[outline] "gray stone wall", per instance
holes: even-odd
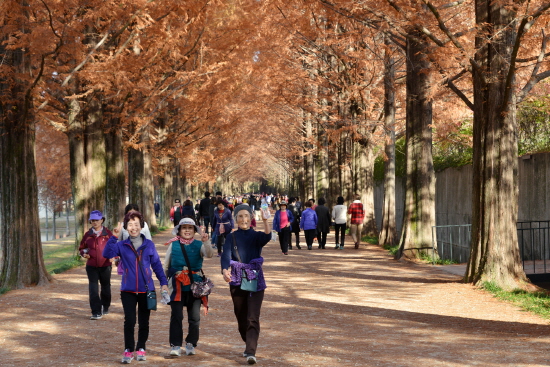
[[[550,220],[550,153],[542,153],[520,157],[518,161],[518,182],[519,186],[518,221],[539,221]],[[442,225],[471,224],[472,198],[472,166],[464,166],[459,168],[450,168],[436,174],[436,225]],[[404,179],[398,178],[396,184],[396,209],[398,233],[400,233],[403,215],[404,197]],[[378,182],[374,190],[375,200],[375,212],[378,228],[382,227],[381,223],[383,199],[383,182]]]

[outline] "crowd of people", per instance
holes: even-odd
[[[135,203],[126,206],[123,221],[111,231],[103,225],[105,219],[99,210],[92,211],[89,217],[90,228],[80,242],[80,255],[87,259],[86,270],[89,282],[89,302],[93,320],[97,320],[108,314],[111,303],[111,271],[114,263],[121,278],[120,292],[124,315],[124,350],[121,362],[127,364],[134,360],[146,361],[146,344],[149,334],[150,296],[155,290],[154,273],[171,308],[169,328],[170,357],[179,357],[184,351],[186,355],[194,355],[199,338],[200,314],[201,303],[208,310],[208,296],[196,296],[192,291],[192,283],[206,280],[202,271],[203,259],[212,257],[217,249],[223,279],[228,283],[239,333],[246,346],[243,354],[248,364],[256,364],[256,352],[260,330],[260,313],[266,287],[263,265],[262,248],[277,236],[282,254],[287,256],[292,247],[294,233],[296,250],[301,250],[299,233],[303,230],[308,250],[312,250],[314,241],[318,242],[318,249],[325,249],[328,233],[333,226],[336,234],[335,249],[344,249],[346,232],[349,214],[350,230],[355,248],[359,247],[364,211],[358,195],[348,208],[343,197],[337,197],[337,205],[328,210],[325,198],[307,200],[302,204],[299,198],[276,195],[249,195],[227,198],[219,192],[213,197],[206,191],[204,197],[194,203],[189,197],[183,204],[177,198],[169,213],[174,225],[172,233],[175,237],[168,241],[164,263],[160,259],[147,224]],[[183,330],[184,307],[187,311],[188,331],[185,339]],[[264,232],[255,231],[257,220],[263,220]],[[273,211],[273,232],[268,222]],[[135,338],[136,321],[138,325],[137,344]]]

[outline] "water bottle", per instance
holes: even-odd
[[[165,290],[164,289],[161,293],[161,303],[165,305],[167,305],[170,301],[170,299],[169,292]]]
[[[267,203],[265,198],[262,198],[261,206],[261,210],[263,214],[263,216],[267,219],[269,219],[271,217],[269,209],[269,207],[268,203]]]

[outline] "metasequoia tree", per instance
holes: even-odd
[[[43,260],[39,226],[37,184],[34,149],[35,145],[35,123],[33,105],[33,92],[37,82],[41,75],[42,69],[32,70],[33,63],[44,59],[49,51],[41,47],[40,42],[27,42],[31,39],[30,28],[32,15],[26,3],[21,1],[3,1],[0,6],[0,89],[0,221],[4,224],[0,232],[0,288],[18,288],[31,285],[40,285],[48,282],[49,276],[46,271]]]

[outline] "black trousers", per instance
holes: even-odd
[[[240,286],[230,286],[230,291],[234,307],[234,311],[238,324],[238,329],[242,339],[246,344],[245,353],[249,355],[255,355],[257,347],[260,331],[260,313],[265,291],[251,292],[240,290]]]
[[[199,339],[200,313],[201,299],[195,298],[190,291],[182,292],[182,301],[170,301],[171,313],[169,332],[169,341],[171,346],[183,346],[183,321],[184,317],[183,312],[183,307],[187,307],[188,327],[188,332],[184,342],[193,344],[196,348]]]
[[[283,253],[284,253],[288,252],[288,248],[291,241],[291,234],[290,229],[289,227],[285,227],[281,229],[281,230],[278,234],[279,238],[280,246]]]
[[[308,247],[309,248],[311,247],[313,243],[313,239],[314,239],[317,233],[317,230],[315,229],[311,229],[307,230],[304,230],[304,234],[306,242],[306,244]]]
[[[291,234],[291,238],[292,237],[292,233],[296,234],[295,235],[296,246],[298,246],[300,244],[299,233],[301,232],[297,231],[293,231]]]
[[[224,245],[227,234],[225,233],[224,233],[217,236],[216,243],[218,253],[222,253],[223,245]]]
[[[146,343],[149,333],[149,323],[150,311],[147,307],[146,293],[141,293],[121,292],[121,300],[124,311],[124,339],[125,349],[132,351],[138,350],[141,348],[146,349]],[[137,307],[137,320],[139,325],[138,330],[138,340],[136,345],[135,343],[134,332],[136,321],[136,305]]]
[[[89,302],[91,309],[92,315],[101,315],[103,311],[102,308],[108,310],[111,303],[111,285],[110,283],[112,266],[102,267],[95,267],[86,265],[86,270],[89,282]],[[101,293],[99,290],[98,281],[101,286]]]
[[[205,227],[205,233],[209,233],[210,218],[209,216],[205,216],[201,218],[203,219],[203,224]]]
[[[319,246],[319,248],[325,248],[328,232],[318,232],[317,235]]]
[[[335,240],[336,244],[341,244],[339,245],[344,246],[345,239],[346,223],[342,223],[344,224],[335,224]],[[339,233],[341,230],[341,238],[339,241]]]

